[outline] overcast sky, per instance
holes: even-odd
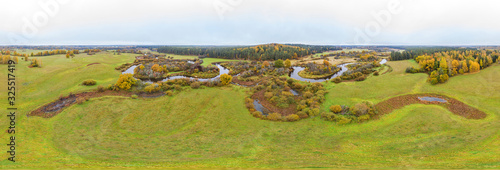
[[[240,45],[270,43],[292,43],[346,45],[354,44],[415,45],[500,45],[500,23],[498,19],[500,15],[500,1],[486,0],[460,1],[454,0],[285,0],[131,0],[5,0],[0,2],[0,44],[9,45],[21,44],[25,45],[106,44],[206,45]]]

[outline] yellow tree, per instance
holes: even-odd
[[[470,71],[471,73],[478,72],[480,69],[480,64],[479,63],[470,61],[471,65],[470,63]]]
[[[467,63],[466,60],[463,60],[462,63],[462,69],[464,73],[465,73],[469,72],[469,68]]]
[[[221,83],[224,85],[229,85],[227,84],[231,83],[232,79],[232,76],[227,74],[222,74],[220,77]]]
[[[448,65],[446,59],[447,58],[442,57],[444,58],[441,58],[440,64],[440,68],[441,68],[445,71],[445,75],[448,69]]]
[[[117,87],[120,89],[127,90],[131,88],[136,83],[136,79],[132,77],[134,76],[133,75],[129,73],[125,74],[121,74],[118,80],[115,85]]]
[[[290,68],[291,66],[291,61],[288,59],[286,59],[284,64],[285,64],[286,69],[287,68]]]

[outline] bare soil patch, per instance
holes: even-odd
[[[387,100],[379,103],[375,105],[376,110],[378,111],[380,115],[391,113],[394,109],[399,109],[407,105],[416,104],[433,104],[442,106],[446,108],[454,114],[461,116],[468,119],[482,119],[486,117],[486,113],[483,112],[477,109],[463,103],[453,98],[447,96],[435,94],[410,94],[406,95],[394,97]],[[434,97],[441,98],[448,101],[445,103],[434,101],[432,102],[419,100],[418,97]]]
[[[99,63],[91,63],[86,66],[96,65],[94,64],[101,64]]]

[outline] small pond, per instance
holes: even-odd
[[[418,97],[419,100],[424,101],[434,102],[435,101],[444,103],[448,102],[444,99],[435,97]]]
[[[294,96],[298,96],[299,94],[299,92],[293,89],[290,89],[290,91]]]
[[[384,59],[378,63],[383,64],[387,63],[387,61],[388,60]]]
[[[269,114],[269,110],[259,103],[259,100],[255,99],[253,102],[255,110],[260,112],[264,115],[268,115]]]

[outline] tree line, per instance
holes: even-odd
[[[158,47],[158,52],[163,53],[167,53],[181,55],[196,55],[202,57],[233,59],[261,60],[295,59],[325,50],[333,50],[338,48],[331,46],[321,46],[299,45],[268,44],[263,45],[251,46],[229,47],[203,47],[199,46],[195,47],[190,47],[168,46]]]
[[[447,47],[409,47],[411,48],[407,48],[403,51],[395,51],[391,52],[390,59],[392,61],[414,59],[418,56],[429,54],[434,54],[434,53],[450,51],[458,51],[463,52],[469,50],[476,50],[472,48]]]
[[[461,51],[455,50],[453,51],[439,52],[429,55],[421,55],[415,58],[415,61],[419,64],[420,68],[416,68],[412,67],[407,68],[406,72],[411,73],[425,72],[430,74],[428,81],[432,84],[445,83],[450,77],[454,76],[467,73],[473,73],[478,72],[482,69],[486,68],[493,64],[494,62],[498,62],[498,52],[488,52],[488,50],[471,50]]]

